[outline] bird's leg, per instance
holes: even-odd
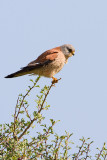
[[[54,77],[52,77],[53,81],[52,79],[52,84],[54,84],[58,82],[58,79]]]

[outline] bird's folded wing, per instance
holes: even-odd
[[[25,67],[21,68],[22,69],[31,71],[31,70],[42,67],[43,66],[48,64],[56,59],[58,55],[58,50],[54,49],[50,49],[52,50],[49,50],[43,53],[35,60],[31,62]]]

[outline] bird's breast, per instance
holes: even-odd
[[[54,59],[54,60],[43,66],[34,71],[35,73],[33,74],[38,74],[38,75],[47,77],[51,78],[52,77],[62,69],[65,63],[65,56],[62,54],[58,54],[57,58]]]
[[[46,70],[43,72],[47,74],[48,72],[49,77],[52,77],[53,76],[60,71],[63,67],[65,63],[65,56],[62,54],[58,54],[57,58],[51,62],[46,66],[44,66],[44,70]]]

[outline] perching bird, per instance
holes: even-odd
[[[28,74],[33,75],[37,75],[46,77],[53,78],[53,82],[57,82],[57,78],[54,78],[54,75],[60,71],[67,62],[69,57],[72,57],[70,56],[74,55],[75,50],[73,46],[69,44],[64,44],[64,45],[48,50],[43,53],[35,60],[31,62],[26,66],[22,68],[18,71],[7,76],[4,78],[12,78],[22,76]]]

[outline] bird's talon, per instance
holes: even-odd
[[[54,77],[52,77],[53,81],[52,79],[52,84],[54,84],[58,82],[58,79]]]
[[[58,81],[62,78],[58,79],[54,77],[52,77],[53,81],[52,80],[52,84],[58,83]]]

